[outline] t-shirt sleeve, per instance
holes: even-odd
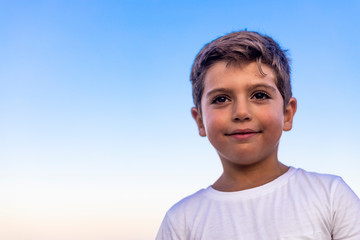
[[[165,216],[160,227],[156,237],[156,240],[185,240],[185,238],[180,235],[182,235],[182,231],[179,228],[179,226],[175,226],[170,215],[170,212],[168,212]]]
[[[344,181],[340,178],[339,178],[333,189],[332,193],[333,205],[333,219],[332,240],[360,240],[360,199],[356,195]]]

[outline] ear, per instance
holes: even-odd
[[[196,107],[193,107],[191,110],[192,117],[193,117],[197,125],[199,131],[199,135],[203,137],[207,136],[206,135],[205,129],[202,118],[201,114]]]
[[[283,130],[285,131],[289,131],[292,129],[293,119],[297,109],[297,101],[296,99],[292,97],[289,101],[285,109],[284,116],[284,121]]]

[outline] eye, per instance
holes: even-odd
[[[225,96],[218,96],[214,98],[212,102],[212,104],[220,103],[224,103],[230,100],[229,99],[229,98]]]
[[[252,96],[251,98],[259,100],[269,99],[270,97],[267,93],[262,91],[257,91],[259,92],[255,92]]]

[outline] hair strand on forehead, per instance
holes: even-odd
[[[264,76],[266,75],[263,70],[261,66],[262,62],[261,61],[261,55],[260,57],[256,59],[258,69],[261,75]]]

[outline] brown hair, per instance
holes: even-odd
[[[201,112],[201,100],[204,88],[204,78],[208,69],[217,62],[224,61],[230,64],[238,62],[250,62],[257,61],[260,74],[264,74],[261,68],[261,63],[268,65],[274,70],[276,77],[276,84],[278,89],[281,94],[284,101],[284,109],[292,95],[291,89],[289,60],[286,54],[286,50],[281,49],[279,45],[271,38],[265,35],[262,35],[256,32],[244,31],[240,31],[231,33],[216,39],[210,43],[206,44],[198,54],[195,59],[192,67],[190,79],[192,84],[193,98],[196,108]]]

